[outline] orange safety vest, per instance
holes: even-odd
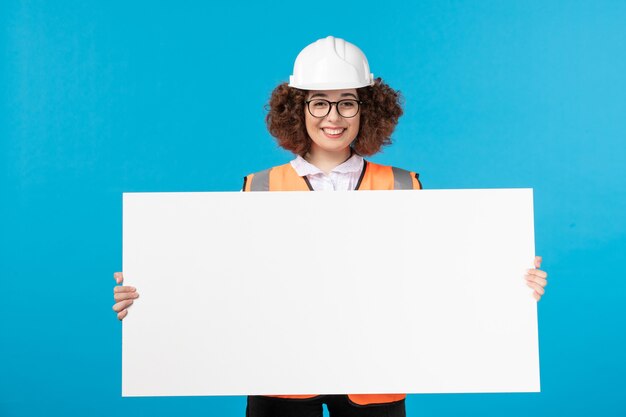
[[[355,190],[377,190],[412,189],[422,189],[419,179],[419,174],[394,167],[376,164],[363,160],[364,165],[363,169]],[[254,174],[247,175],[244,179],[243,191],[312,191],[313,190],[307,178],[299,176],[290,163],[267,169]]]
[[[422,189],[419,179],[419,174],[394,167],[375,164],[364,160],[363,169],[355,190],[383,190],[406,189]],[[314,191],[306,177],[299,176],[291,164],[286,164],[275,167],[244,177],[243,191]],[[348,394],[349,400],[358,405],[383,404],[402,400],[406,398],[406,394]],[[295,399],[303,399],[312,398],[319,395],[272,395],[272,397]]]

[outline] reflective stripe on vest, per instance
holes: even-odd
[[[355,189],[358,190],[397,190],[422,189],[418,174],[403,169],[371,163],[371,162],[364,161],[363,171]],[[245,177],[243,191],[302,191],[313,190],[307,178],[305,177],[300,177],[290,163],[271,168]]]
[[[255,174],[251,182],[250,187],[250,191],[269,191],[269,185],[270,187],[269,178],[271,168]]]
[[[409,189],[413,189],[413,184],[410,172],[400,168],[392,167],[392,170],[394,178],[394,190],[403,189],[401,190]]]

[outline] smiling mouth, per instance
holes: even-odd
[[[340,137],[344,133],[346,129],[344,128],[331,129],[329,128],[323,128],[322,130],[324,134],[328,137],[332,138],[336,138]]]

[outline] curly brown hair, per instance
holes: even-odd
[[[364,103],[361,105],[360,128],[352,147],[358,155],[369,156],[380,151],[381,147],[391,144],[391,136],[398,122],[399,117],[403,115],[401,92],[393,89],[378,77],[373,85],[357,89],[358,99]],[[307,91],[289,87],[286,83],[282,83],[273,90],[270,100],[266,108],[268,112],[266,119],[267,127],[271,135],[275,137],[281,147],[294,153],[303,156],[309,151],[312,141],[307,133],[305,121],[305,103],[307,95]]]

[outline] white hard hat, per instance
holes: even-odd
[[[361,50],[356,46],[342,39],[329,36],[309,45],[302,50],[297,57],[294,64],[293,74],[290,78],[289,86],[306,90],[333,90],[366,87],[374,84],[374,76],[370,71],[367,59]]]

